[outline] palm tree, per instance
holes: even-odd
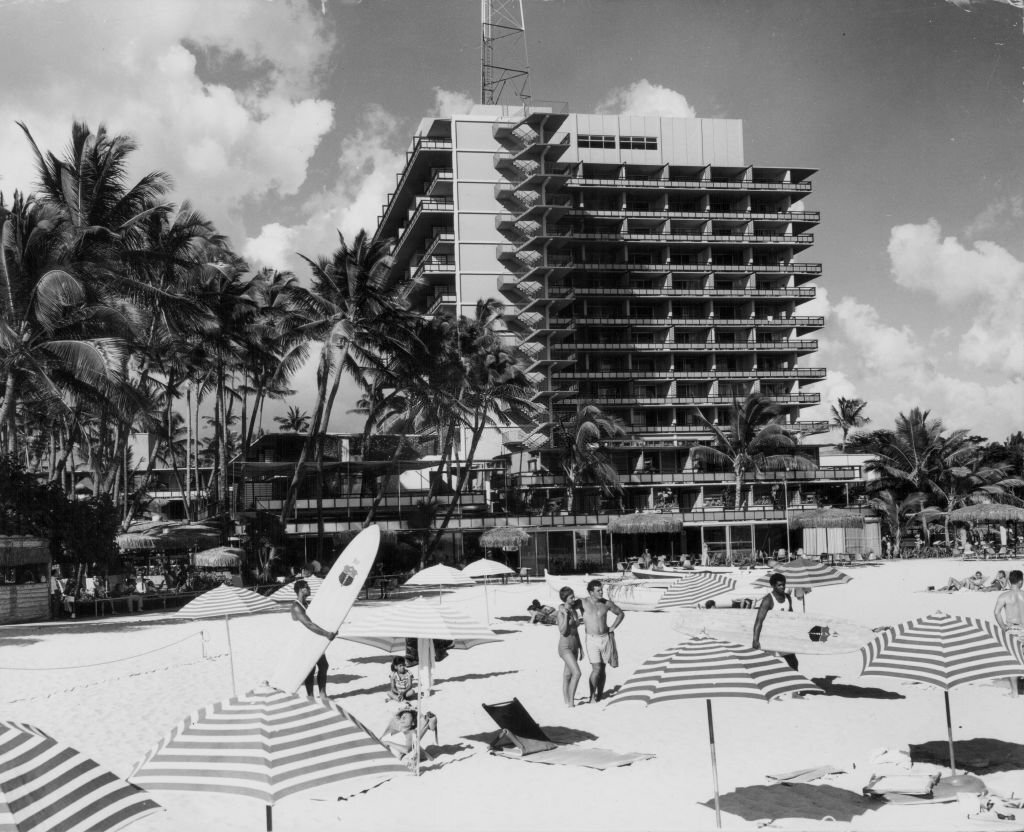
[[[566,505],[566,510],[572,513],[578,483],[595,483],[607,497],[622,492],[618,474],[602,449],[602,442],[607,439],[626,435],[625,423],[618,417],[604,412],[595,404],[579,404],[573,417],[542,426],[536,432],[550,433],[554,447],[558,448],[558,461],[568,483]]]
[[[317,374],[317,397],[309,433],[301,451],[280,515],[281,523],[286,522],[292,513],[310,454],[315,453],[320,474],[323,444],[342,374],[347,372],[357,379],[369,368],[381,367],[386,362],[382,356],[409,349],[411,343],[410,330],[412,316],[406,311],[397,291],[402,275],[391,269],[390,241],[370,240],[365,231],[360,231],[350,246],[339,232],[339,246],[331,256],[312,260],[304,256],[313,271],[312,289],[304,296],[296,299],[296,306],[305,323],[296,329],[305,338],[322,342]]]
[[[742,508],[744,484],[748,477],[766,471],[797,470],[812,470],[817,467],[814,462],[798,452],[798,441],[783,424],[785,414],[780,407],[758,393],[750,393],[742,403],[735,399],[729,415],[728,424],[723,428],[700,415],[701,419],[714,436],[714,445],[695,445],[690,448],[691,457],[696,461],[727,467],[735,476],[735,510]]]
[[[900,552],[902,538],[911,519],[921,513],[926,496],[920,492],[914,492],[901,498],[891,489],[886,488],[878,491],[867,503],[880,513],[889,530],[892,539],[894,552]]]
[[[972,453],[959,465],[954,465],[939,473],[933,482],[932,494],[943,516],[946,543],[951,543],[949,512],[966,505],[984,503],[1010,503],[1021,506],[1022,501],[1013,494],[1012,489],[1024,486],[1024,480],[1010,475],[1012,465],[1008,462],[984,463],[982,448],[975,446]]]
[[[309,430],[310,421],[310,417],[308,413],[300,410],[297,406],[290,406],[285,416],[280,416],[274,417],[274,421],[281,425],[281,429],[288,432],[303,433]]]
[[[448,386],[444,395],[459,405],[462,411],[450,410],[451,416],[459,421],[447,425],[447,433],[452,437],[460,427],[468,433],[468,446],[460,467],[451,501],[426,552],[427,557],[436,548],[460,500],[470,473],[477,449],[486,429],[491,426],[511,426],[525,427],[533,424],[540,409],[532,400],[535,390],[504,331],[501,319],[504,305],[493,299],[477,301],[475,318],[460,316],[455,327],[450,330],[454,346],[446,352],[452,362],[448,368]]]
[[[61,211],[36,199],[16,194],[10,210],[4,209],[0,248],[0,378],[3,384],[3,398],[0,402],[0,430],[6,430],[8,450],[13,454],[17,452],[17,434],[14,418],[18,402],[31,401],[45,406],[56,405],[71,413],[66,397],[114,395],[118,367],[123,366],[126,356],[124,337],[131,329],[127,318],[116,309],[100,301],[69,261]]]
[[[842,431],[841,450],[845,452],[848,434],[853,429],[862,427],[870,422],[870,418],[863,415],[868,403],[858,398],[847,399],[839,396],[836,404],[831,407],[831,425]]]

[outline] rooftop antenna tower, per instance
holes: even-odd
[[[481,60],[482,71],[481,104],[494,104],[509,103],[509,99],[513,97],[525,107],[529,102],[529,69],[526,45],[522,0],[481,0],[482,41]]]

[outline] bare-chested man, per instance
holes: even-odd
[[[603,597],[602,581],[594,579],[587,584],[588,597],[581,600],[585,630],[585,651],[592,668],[589,679],[590,693],[590,702],[599,702],[603,695],[606,678],[606,663],[617,668],[618,658],[613,632],[621,623],[626,615],[615,603]],[[610,627],[607,622],[608,613],[613,613],[617,616]]]
[[[1020,641],[1024,642],[1024,591],[1021,586],[1024,581],[1024,573],[1020,570],[1011,570],[1008,577],[1010,588],[999,595],[994,608],[994,616],[997,622],[1001,626]],[[1024,692],[1024,677],[1010,678],[1010,696],[1017,696]]]

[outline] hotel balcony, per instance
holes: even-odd
[[[573,292],[579,297],[598,296],[609,296],[620,297],[635,296],[669,298],[686,297],[727,298],[745,299],[750,298],[782,298],[809,299],[815,297],[817,290],[813,287],[801,287],[773,289],[752,289],[744,287],[685,289],[678,289],[668,286],[661,288],[650,288],[591,286],[577,284],[573,286]]]
[[[566,398],[564,402],[570,404],[594,403],[598,405],[617,406],[665,406],[688,405],[702,406],[723,405],[729,406],[743,397],[709,395],[705,396],[668,396],[650,397],[628,396],[618,397],[587,393],[581,396]],[[820,395],[816,393],[801,393],[799,394],[770,396],[771,401],[778,404],[792,404],[811,405],[820,403]]]
[[[627,318],[609,317],[581,316],[572,318],[558,318],[551,323],[564,327],[586,325],[607,326],[612,325],[638,327],[715,327],[747,327],[751,326],[780,328],[810,328],[817,329],[824,326],[824,318],[819,316],[775,318],[760,317],[756,318],[718,318],[714,317],[696,318],[653,318],[631,317]]]
[[[656,379],[660,381],[682,380],[691,381],[710,381],[718,379],[739,380],[770,379],[796,379],[819,380],[825,378],[826,372],[824,368],[795,368],[791,369],[777,370],[763,370],[755,369],[735,371],[714,370],[686,371],[666,369],[646,369],[582,370],[556,374],[555,378],[570,380],[583,379]]]
[[[449,139],[431,139],[417,136],[411,148],[406,154],[406,161],[403,170],[397,176],[397,183],[394,191],[388,195],[387,202],[377,224],[377,230],[374,239],[380,239],[397,235],[397,225],[406,207],[413,196],[413,189],[410,182],[427,179],[431,169],[450,167],[452,144]]]
[[[816,340],[795,339],[783,339],[776,341],[749,341],[730,343],[708,341],[695,343],[669,342],[648,343],[628,340],[599,342],[577,342],[570,345],[554,347],[558,349],[612,351],[631,350],[641,352],[663,351],[670,352],[774,352],[782,351],[795,352],[812,352],[817,350],[818,344]]]
[[[712,274],[798,274],[817,275],[821,273],[823,267],[818,263],[754,264],[688,263],[664,263],[614,262],[608,263],[591,260],[582,260],[576,264],[575,268],[581,271],[590,272],[672,273],[705,275]]]
[[[771,180],[750,180],[740,181],[721,179],[679,180],[662,178],[656,179],[606,179],[582,177],[573,177],[568,184],[572,187],[584,189],[595,188],[604,190],[671,191],[684,191],[698,193],[727,191],[740,194],[744,192],[771,193],[784,194],[788,193],[806,195],[812,191],[812,184],[808,182],[782,182]]]
[[[820,221],[820,212],[796,212],[792,211],[782,212],[724,211],[711,209],[698,211],[679,211],[668,209],[660,211],[644,211],[623,209],[592,208],[578,207],[571,212],[571,216],[618,219],[637,218],[712,220],[732,220],[741,221],[762,220],[780,223],[791,223],[810,226],[817,225]]]

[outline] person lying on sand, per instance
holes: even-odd
[[[963,580],[958,580],[952,577],[949,578],[946,585],[942,587],[938,587],[935,591],[953,592],[960,590],[982,590],[984,587],[984,579],[982,573],[979,571]]]
[[[535,624],[554,625],[556,622],[556,609],[548,605],[542,605],[538,599],[534,599],[531,604],[527,609],[530,614],[530,623]]]
[[[999,570],[991,582],[982,588],[982,591],[990,592],[999,591],[1004,591],[1010,589],[1010,584],[1005,570]]]

